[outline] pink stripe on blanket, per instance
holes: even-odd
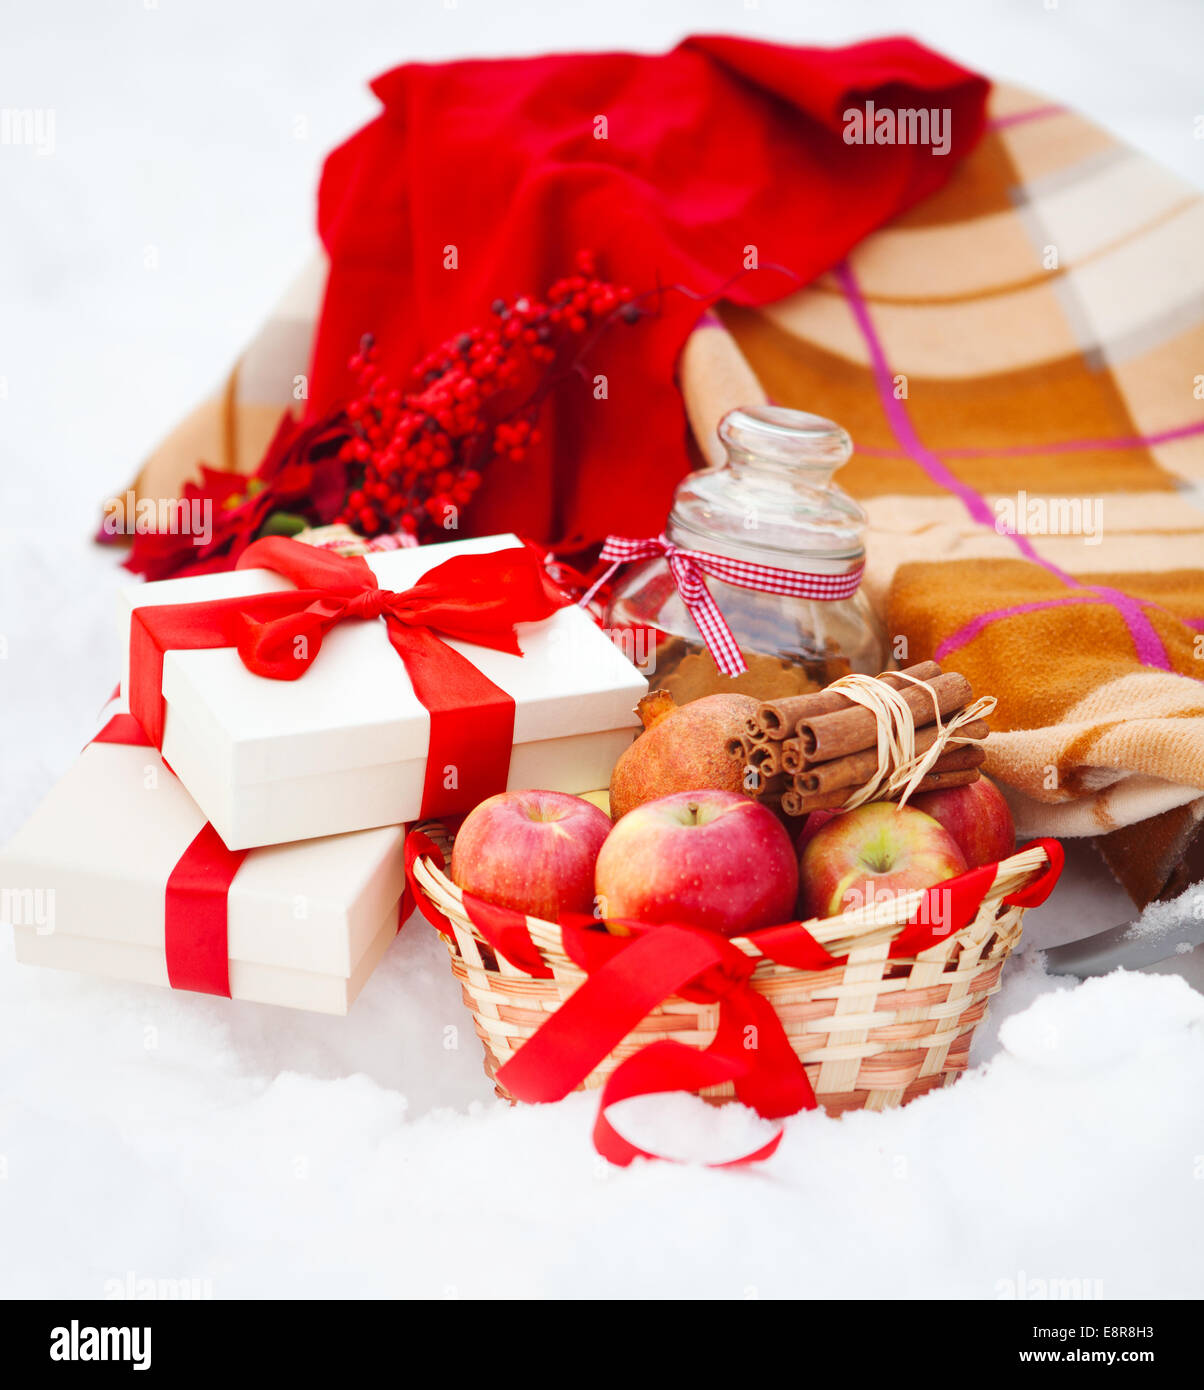
[[[987,130],[999,130],[1034,120],[1047,118],[1065,113],[1067,108],[1061,105],[1053,104],[1049,104],[991,119],[987,123]]]
[[[1060,598],[1015,605],[980,614],[939,644],[934,655],[938,663],[971,641],[993,622],[1001,619],[1073,604],[1097,602],[1095,595],[1084,593],[1065,596]]]
[[[1054,599],[1009,606],[979,615],[940,643],[935,652],[935,660],[941,661],[970,642],[995,621],[1028,613],[1076,604],[1109,602],[1125,616],[1125,609],[1130,605],[1137,607],[1137,601],[1113,589],[1102,587],[1098,589],[1085,589],[1081,592]],[[1146,665],[1158,665],[1157,661],[1147,660],[1135,638],[1139,659]],[[1204,620],[1186,620],[1186,625],[1195,629],[1204,629]],[[1129,622],[1129,631],[1133,633],[1133,624]]]
[[[1128,630],[1140,663],[1168,671],[1173,669],[1165,648],[1137,599],[1110,588],[1088,589],[1055,564],[1039,555],[1028,538],[1006,529],[1000,530],[994,513],[980,492],[959,478],[919,438],[906,410],[894,391],[894,378],[865,300],[848,263],[844,261],[833,270],[866,343],[880,402],[893,434],[909,456],[933,481],[958,497],[973,520],[1009,538],[1023,556],[1074,589],[1095,594],[1118,610]],[[987,622],[997,615],[984,615]]]
[[[1204,420],[1145,435],[1097,439],[1077,439],[1019,445],[933,450],[935,456],[943,459],[1039,456],[1049,454],[1101,451],[1120,451],[1153,447],[1161,444],[1204,434]],[[858,452],[870,457],[891,458],[907,457],[906,451],[865,446],[859,446]]]
[[[940,451],[945,458],[980,458],[998,455],[1023,456],[1095,451],[1122,451],[1128,449],[1146,448],[1181,439],[1204,434],[1204,420],[1142,436],[1117,437],[1109,439],[1066,440],[1042,444],[1031,444],[998,448],[968,448]]]

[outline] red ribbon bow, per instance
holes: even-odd
[[[765,1118],[777,1119],[817,1106],[813,1089],[771,1003],[749,983],[761,957],[750,957],[720,935],[688,926],[627,923],[633,934],[625,939],[602,932],[591,918],[560,920],[565,951],[589,977],[498,1072],[497,1081],[515,1098],[531,1102],[558,1101],[575,1089],[653,1009],[673,994],[697,1002],[718,1002],[719,1016],[715,1040],[702,1051],[668,1039],[650,1044],[620,1063],[603,1086],[594,1133],[596,1151],[623,1166],[637,1156],[656,1157],[621,1136],[606,1117],[609,1106],[634,1096],[732,1083],[738,1098]],[[971,922],[996,876],[995,865],[987,865],[929,888],[911,921],[890,944],[890,957],[915,956]],[[527,929],[524,916],[461,893],[465,913],[492,948],[534,978],[551,975]],[[842,967],[847,957],[832,957],[800,922],[760,930],[750,938],[763,957],[796,969],[813,971]],[[408,880],[424,915],[444,934],[453,935],[450,922],[428,899],[414,879],[413,864],[422,856],[443,864],[442,854],[428,837],[417,831],[408,835],[405,853]],[[1049,865],[1032,883],[1005,898],[1004,903],[1035,907],[1046,899],[1060,876],[1064,855],[1056,840],[1041,840]],[[764,1146],[729,1163],[746,1163],[766,1158],[776,1150],[784,1132],[781,1128]]]
[[[828,601],[849,598],[858,588],[865,565],[840,574],[811,573],[784,569],[676,546],[663,534],[654,538],[635,539],[613,535],[608,536],[598,559],[612,562],[610,568],[580,601],[583,607],[621,564],[658,557],[665,559],[681,596],[720,672],[735,677],[747,669],[740,649],[705,580],[707,574],[734,586],[789,596]]]
[[[451,638],[521,656],[514,624],[545,619],[570,601],[546,584],[537,557],[525,546],[473,555],[458,555],[431,569],[407,591],[383,590],[363,557],[342,557],[281,536],[255,541],[240,557],[237,568],[268,568],[297,584],[296,590],[178,605],[146,606],[135,609],[131,626],[131,710],[157,748],[163,744],[162,664],[166,649],[235,646],[247,670],[270,679],[293,680],[301,676],[315,660],[326,634],[341,621],[383,619],[390,643],[404,663],[416,696],[432,716],[421,815],[456,814],[506,787],[513,738],[514,700],[442,639]]]

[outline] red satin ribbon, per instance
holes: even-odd
[[[211,824],[206,823],[178,860],[167,880],[165,891],[165,954],[168,979],[172,988],[230,997],[228,938],[228,892],[248,851],[229,851]],[[129,714],[115,714],[92,741],[140,747],[151,744],[140,724]]]
[[[228,892],[248,850],[231,851],[223,843],[213,826],[207,822],[184,852],[168,878],[165,895],[165,951],[169,982],[173,988],[230,997],[228,935]]]
[[[134,717],[127,713],[119,713],[112,716],[102,729],[90,740],[95,743],[108,743],[131,746],[151,746],[150,741],[142,727]]]
[[[748,983],[757,962],[720,936],[688,926],[628,924],[633,934],[625,939],[601,932],[587,917],[560,921],[566,952],[589,976],[499,1071],[497,1081],[518,1099],[535,1102],[559,1100],[575,1089],[635,1026],[669,995],[719,1004],[718,1031],[712,1044],[702,1052],[671,1040],[653,1043],[619,1064],[603,1087],[594,1134],[595,1148],[610,1161],[624,1166],[637,1156],[656,1157],[620,1136],[606,1116],[609,1105],[640,1095],[732,1083],[739,1099],[765,1118],[775,1119],[817,1106],[813,1090],[771,1004]],[[890,944],[890,957],[913,957],[969,924],[994,880],[995,866],[985,866],[930,888],[911,921]],[[462,894],[465,911],[484,939],[515,966],[536,977],[550,977],[521,915]],[[799,970],[840,968],[848,957],[832,957],[799,921],[759,931],[750,937],[766,958]],[[1008,905],[1037,906],[1050,895],[1063,867],[1063,851],[1055,840],[1039,840],[1049,862],[1042,874],[1025,888],[1002,899]],[[443,858],[437,846],[421,832],[412,832],[406,842],[406,871],[423,914],[442,932],[450,933],[450,924],[413,881],[413,866],[418,857],[429,856],[442,867]],[[782,1138],[781,1128],[763,1147],[721,1166],[757,1161],[772,1154]]]
[[[407,591],[383,590],[363,557],[342,557],[281,536],[255,541],[240,557],[237,568],[265,567],[293,581],[296,590],[187,604],[138,607],[133,613],[130,634],[131,710],[156,747],[161,747],[165,712],[162,690],[163,654],[170,649],[236,647],[246,668],[270,679],[290,680],[300,678],[318,654],[325,634],[342,621],[382,618],[392,645],[404,664],[417,697],[430,714],[430,735],[421,816],[441,816],[468,809],[506,787],[513,737],[515,701],[441,638],[446,637],[521,655],[514,624],[542,620],[571,601],[546,584],[537,557],[524,546],[477,555],[459,555],[436,566]]]

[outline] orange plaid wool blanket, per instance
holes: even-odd
[[[1022,835],[1099,836],[1106,857],[1139,902],[1162,891],[1204,814],[1204,333],[1204,200],[1166,172],[1078,116],[1022,91],[995,87],[988,133],[944,189],[860,244],[848,259],[802,291],[760,312],[730,311],[695,333],[683,360],[683,382],[697,438],[708,439],[722,410],[758,390],[778,403],[828,414],[849,429],[858,450],[840,479],[870,513],[866,585],[888,624],[900,662],[934,658],[998,697],[986,768],[1008,791]]]
[[[1166,172],[1075,114],[1015,88],[994,88],[988,133],[945,188],[861,243],[847,260],[798,292],[758,312],[722,306],[693,333],[682,358],[681,382],[695,436],[705,445],[726,408],[764,398],[830,416],[849,429],[858,450],[840,478],[871,515],[867,590],[884,615],[901,663],[933,657],[999,698],[986,768],[1007,790],[1022,835],[1096,836],[1115,871],[1139,902],[1167,889],[1204,814],[1204,262],[1204,200]],[[306,368],[323,276],[316,262],[237,365],[221,395],[195,412],[150,459],[138,484],[146,495],[173,495],[201,458],[223,468],[253,469]]]

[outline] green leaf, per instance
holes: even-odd
[[[293,536],[307,528],[308,523],[304,517],[297,514],[283,511],[275,511],[268,516],[259,533],[260,536],[270,536],[274,535]]]

